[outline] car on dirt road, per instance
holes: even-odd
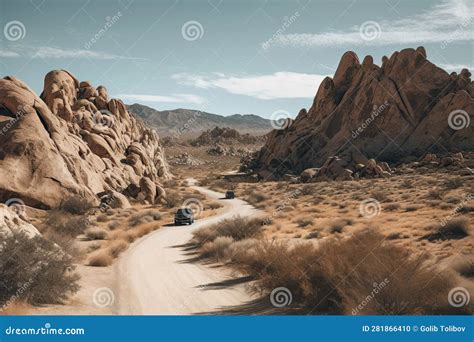
[[[187,224],[191,225],[194,221],[194,214],[191,208],[181,208],[176,211],[174,221],[176,226],[177,225]]]
[[[228,190],[225,194],[225,198],[228,199],[233,199],[235,198],[235,194],[234,191],[229,190],[229,192]]]

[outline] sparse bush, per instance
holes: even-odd
[[[319,238],[320,234],[320,232],[318,231],[312,231],[314,232],[310,232],[305,238],[306,239],[310,239]]]
[[[127,241],[123,240],[115,240],[117,241],[112,241],[107,248],[108,248],[108,252],[113,258],[117,258],[120,254],[128,248],[129,244]]]
[[[307,226],[312,224],[314,221],[314,219],[310,217],[306,217],[308,218],[301,218],[296,220],[298,227],[303,228]]]
[[[384,210],[389,211],[394,211],[400,209],[401,206],[400,203],[396,202],[393,202],[389,203],[384,206]]]
[[[207,208],[212,210],[213,209],[217,209],[222,207],[222,206],[219,202],[213,201],[206,205]]]
[[[102,240],[106,239],[108,234],[106,230],[102,228],[93,227],[89,227],[84,233],[87,239],[90,240]]]
[[[73,195],[61,203],[61,209],[66,212],[77,215],[83,215],[87,213],[90,209],[94,208],[94,203],[78,195]]]
[[[48,217],[45,222],[47,229],[59,234],[75,237],[83,233],[90,224],[89,218],[86,216],[74,216],[63,211],[50,211]]]
[[[113,221],[109,223],[108,226],[109,229],[114,230],[120,226],[120,222],[116,221]]]
[[[101,267],[105,267],[111,265],[113,261],[113,259],[108,250],[101,249],[94,252],[89,256],[88,265],[90,266]]]
[[[424,257],[414,255],[408,250],[386,241],[384,236],[371,230],[363,230],[346,239],[330,238],[322,242],[316,247],[312,244],[300,244],[292,247],[285,242],[263,241],[248,251],[243,251],[232,256],[232,263],[239,272],[256,277],[257,280],[253,288],[258,293],[267,294],[277,287],[286,287],[292,293],[294,304],[308,309],[310,313],[353,313],[353,309],[357,308],[356,314],[417,314],[464,313],[467,309],[455,309],[447,304],[447,294],[456,284],[451,273],[441,271]],[[361,308],[357,306],[374,290],[374,283],[379,291]],[[384,283],[383,287],[377,285]]]
[[[79,276],[74,273],[75,267],[72,262],[71,257],[65,253],[54,243],[38,235],[31,238],[21,232],[4,237],[0,243],[0,274],[2,275],[0,287],[0,306],[12,300],[23,300],[31,304],[61,303],[71,295],[77,292],[80,287],[77,283]]]
[[[166,204],[168,208],[174,208],[181,205],[182,201],[182,199],[178,192],[171,191],[169,192],[168,193],[166,199]]]
[[[220,236],[211,241],[207,242],[201,247],[200,252],[201,256],[207,258],[212,258],[218,260],[223,260],[227,254],[227,250],[234,240],[230,237],[226,236]]]
[[[443,225],[438,226],[435,231],[423,237],[430,241],[438,240],[461,239],[470,235],[471,233],[468,219],[460,217],[462,218],[454,218],[448,221]]]
[[[97,222],[106,222],[110,219],[109,218],[107,214],[101,214],[97,216],[96,219]]]
[[[252,219],[235,216],[235,217],[221,221],[212,226],[199,229],[193,232],[193,241],[200,246],[205,242],[212,241],[218,237],[231,237],[232,239],[237,241],[245,239],[259,237],[262,232],[262,220],[257,218]]]

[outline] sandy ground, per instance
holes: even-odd
[[[115,309],[117,314],[176,315],[183,315],[219,311],[227,307],[242,304],[251,299],[245,290],[244,285],[226,286],[220,286],[233,279],[223,268],[210,267],[197,263],[188,262],[191,257],[183,246],[191,239],[193,231],[204,226],[213,224],[221,220],[235,215],[248,216],[256,214],[257,210],[242,200],[225,200],[226,204],[219,215],[197,221],[191,226],[167,226],[141,239],[122,255],[118,261],[117,268],[117,299]],[[221,199],[223,194],[195,185],[191,186],[212,199]],[[194,184],[195,180],[191,179],[189,184]]]

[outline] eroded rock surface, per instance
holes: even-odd
[[[80,82],[69,72],[62,70],[55,70],[48,73],[45,78],[44,90],[39,98],[24,82],[12,77],[6,77],[0,80],[0,201],[4,202],[12,197],[20,198],[28,205],[46,209],[59,207],[62,201],[72,195],[79,195],[94,201],[98,199],[96,194],[106,191],[113,191],[121,193],[132,184],[138,186],[141,178],[147,177],[157,186],[161,186],[159,181],[171,176],[156,132],[145,127],[143,123],[128,113],[125,106],[120,100],[109,99],[106,88],[102,86],[96,88],[86,81]]]

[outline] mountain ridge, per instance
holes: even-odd
[[[229,127],[244,132],[261,133],[265,133],[271,130],[271,121],[254,114],[234,114],[227,116],[220,115],[197,110],[181,108],[160,111],[142,104],[136,103],[130,105],[126,105],[127,109],[139,117],[149,125],[158,131],[161,136],[172,135],[174,130],[179,131],[186,125],[191,125],[186,133],[193,134],[198,134],[215,127]]]

